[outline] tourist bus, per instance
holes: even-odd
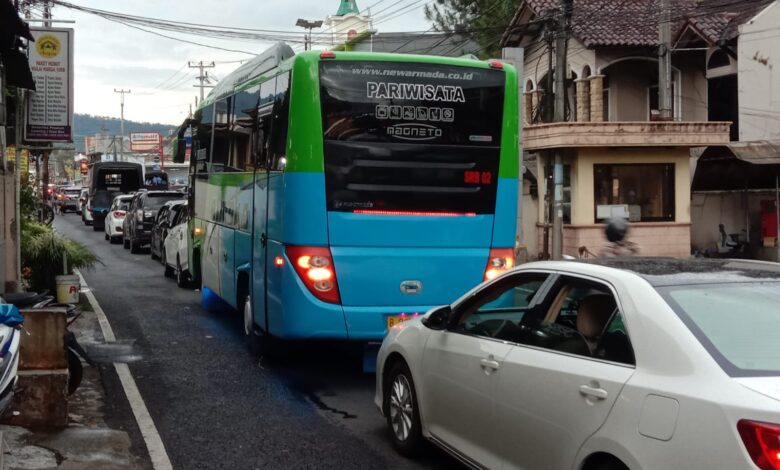
[[[204,301],[215,295],[244,314],[245,332],[254,344],[270,337],[297,339],[381,340],[389,328],[434,306],[451,302],[476,285],[512,267],[517,217],[519,149],[517,71],[506,63],[458,58],[350,52],[305,52],[297,55],[286,45],[280,43],[223,79],[179,130],[176,161],[183,161],[185,133],[192,133],[189,200],[191,241],[189,259],[180,262],[202,286]]]

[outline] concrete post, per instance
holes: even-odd
[[[64,308],[20,311],[24,317],[25,333],[21,334],[18,382],[14,396],[4,423],[31,428],[54,429],[67,427],[68,421],[68,362],[64,345],[64,337],[66,329],[66,312]]]
[[[588,78],[575,80],[576,92],[577,122],[590,122],[590,82]]]
[[[603,85],[604,75],[594,75],[589,78],[590,84],[590,122],[604,122],[604,116]]]

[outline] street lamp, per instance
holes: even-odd
[[[296,26],[304,28],[308,30],[308,35],[305,35],[305,50],[309,50],[311,45],[311,36],[313,28],[320,28],[323,24],[322,20],[315,21],[311,21],[303,19],[298,19],[296,25]]]

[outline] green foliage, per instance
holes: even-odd
[[[28,185],[20,187],[20,213],[23,220],[34,220],[36,217],[36,209],[37,205],[40,200],[40,196],[34,188]]]
[[[504,31],[509,24],[520,3],[520,0],[437,0],[425,7],[425,13],[428,20],[432,22],[434,27],[437,31],[457,34],[470,38],[480,45],[481,50],[470,52],[483,58],[491,57],[495,58],[500,57],[500,48],[499,43]]]
[[[27,220],[21,227],[21,250],[22,266],[25,271],[29,270],[29,280],[30,288],[34,291],[49,290],[53,292],[56,288],[55,276],[63,274],[63,253],[67,256],[67,274],[72,274],[74,268],[83,269],[88,269],[100,262],[99,258],[84,245],[74,241],[64,239],[53,229],[49,226]]]

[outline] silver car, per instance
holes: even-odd
[[[489,468],[614,470],[621,469],[780,469],[780,281],[780,264],[724,260],[628,259],[581,262],[547,262],[526,264],[472,290],[452,305],[441,307],[390,329],[378,355],[375,402],[385,417],[395,447],[404,454],[414,454],[426,438],[472,467]]]

